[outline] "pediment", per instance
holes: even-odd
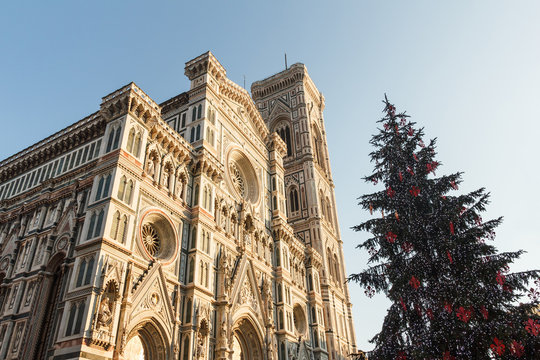
[[[54,233],[58,236],[69,233],[71,233],[72,230],[74,226],[75,215],[74,212],[74,207],[70,206],[61,216],[55,229]]]
[[[233,311],[242,306],[248,306],[257,314],[261,314],[262,309],[260,304],[263,304],[253,265],[249,259],[245,256],[240,260],[234,281],[235,283],[232,293],[232,305]]]
[[[149,271],[131,295],[132,310],[128,317],[128,322],[132,322],[139,315],[148,311],[155,317],[161,320],[165,324],[172,325],[175,321],[173,308],[167,288],[161,264],[156,263]]]
[[[291,109],[287,103],[285,102],[280,98],[277,98],[270,111],[268,118],[270,119],[274,119],[283,116],[285,116],[290,119]]]

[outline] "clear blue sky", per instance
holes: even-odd
[[[367,253],[354,249],[368,234],[353,233],[349,228],[369,217],[356,204],[356,197],[376,189],[359,178],[371,172],[369,140],[381,115],[383,94],[387,93],[399,110],[406,109],[420,125],[425,125],[427,136],[439,138],[438,158],[443,164],[437,174],[465,171],[462,192],[484,186],[492,193],[492,203],[484,219],[503,215],[505,219],[494,244],[501,250],[524,249],[528,251],[512,270],[539,268],[539,168],[538,164],[540,127],[538,106],[540,102],[540,2],[536,1],[359,1],[341,2],[319,1],[191,1],[188,6],[176,1],[5,1],[0,5],[0,103],[3,134],[0,144],[0,158],[4,158],[97,110],[102,97],[132,80],[158,102],[189,89],[183,70],[186,61],[210,49],[225,67],[231,79],[242,86],[244,74],[248,85],[283,69],[283,52],[287,52],[289,63],[303,62],[326,99],[325,119],[348,272],[358,272],[366,266]],[[388,304],[381,295],[369,300],[359,287],[350,284],[359,348],[371,349],[367,341],[380,329]]]

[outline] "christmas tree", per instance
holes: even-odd
[[[481,216],[489,201],[489,195],[484,188],[462,195],[458,194],[462,173],[436,177],[441,164],[435,160],[435,140],[423,143],[424,128],[417,129],[405,113],[398,113],[385,97],[384,116],[379,122],[382,126],[370,142],[375,149],[370,155],[375,166],[372,174],[363,179],[374,184],[383,184],[384,188],[380,191],[360,197],[360,205],[372,214],[373,218],[355,227],[355,231],[369,231],[373,236],[358,246],[369,251],[369,268],[360,273],[351,275],[348,279],[360,283],[370,298],[376,292],[383,292],[392,302],[380,332],[371,340],[375,345],[369,359],[481,359],[504,358],[540,359],[540,317],[533,310],[538,309],[538,290],[528,287],[536,279],[536,286],[540,287],[538,270],[509,273],[509,265],[521,255],[523,251],[499,253],[491,243],[502,218],[484,221]],[[519,304],[526,297],[528,304]]]

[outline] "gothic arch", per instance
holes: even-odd
[[[153,317],[148,317],[141,320],[127,332],[129,334],[126,338],[126,345],[130,343],[130,341],[136,337],[139,337],[144,353],[144,359],[159,360],[165,360],[171,358],[171,354],[170,347],[171,341],[168,337],[165,330],[158,320]]]
[[[263,351],[263,332],[258,323],[250,314],[245,314],[233,322],[232,332],[232,341],[233,359],[252,360],[264,358]]]

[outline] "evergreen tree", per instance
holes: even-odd
[[[539,309],[536,290],[527,288],[529,282],[540,276],[537,270],[514,273],[509,273],[509,266],[523,251],[498,253],[495,247],[486,242],[494,239],[494,231],[503,218],[483,222],[481,215],[488,203],[489,194],[483,188],[463,195],[456,195],[463,173],[435,177],[441,164],[435,160],[435,139],[423,144],[423,128],[416,129],[405,113],[397,114],[395,108],[385,97],[384,117],[379,121],[383,126],[369,142],[376,148],[370,155],[375,167],[372,174],[364,178],[368,182],[385,184],[383,190],[360,197],[360,205],[375,217],[353,228],[357,231],[369,231],[373,236],[357,247],[368,249],[370,256],[368,269],[348,278],[365,286],[367,295],[371,297],[376,292],[384,292],[392,304],[386,316],[381,331],[370,341],[376,343],[369,359],[480,359],[505,358],[540,359],[540,318],[532,309]],[[516,305],[528,290],[532,301],[525,305]]]

